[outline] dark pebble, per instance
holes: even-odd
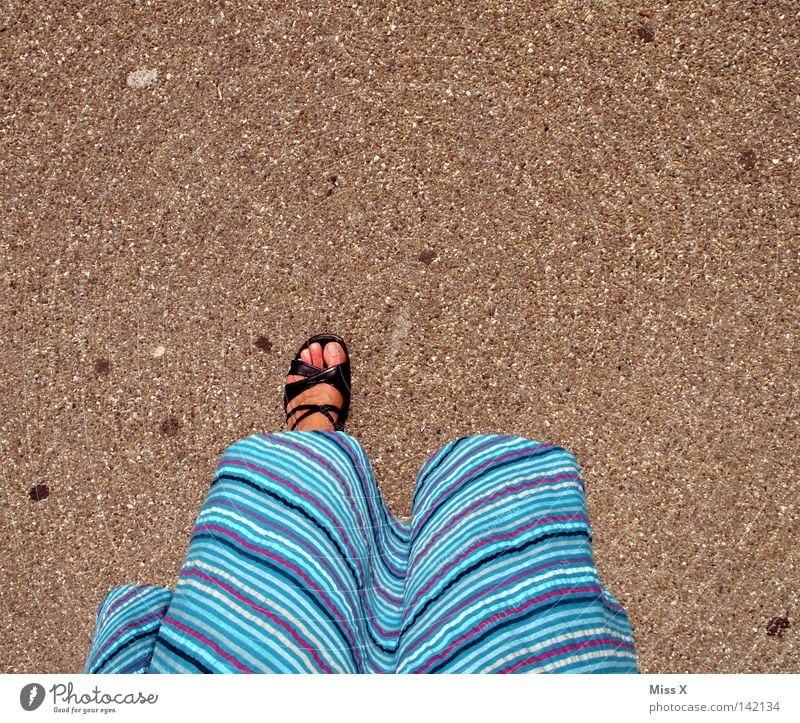
[[[782,637],[783,631],[791,627],[791,624],[788,618],[788,612],[786,615],[773,617],[766,626],[767,635],[769,636]]]
[[[45,499],[49,496],[50,492],[49,487],[44,484],[37,484],[32,487],[29,492],[29,496],[31,500],[38,502]]]
[[[638,37],[644,42],[649,43],[654,41],[655,34],[653,28],[648,25],[641,25],[637,30]]]
[[[754,170],[755,168],[757,157],[754,151],[750,149],[745,149],[741,154],[739,158],[739,163],[745,170],[750,171]]]
[[[168,436],[176,436],[180,428],[180,421],[175,416],[171,416],[165,419],[164,419],[161,425],[161,432]]]
[[[266,352],[271,351],[273,345],[267,338],[263,336],[259,336],[255,343],[256,347]]]

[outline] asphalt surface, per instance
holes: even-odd
[[[568,447],[583,465],[600,577],[630,613],[643,672],[800,672],[800,547],[798,543],[798,213],[800,12],[796,2],[303,3],[277,8],[258,3],[7,2],[0,6],[2,121],[0,125],[0,295],[0,455],[2,475],[0,586],[0,672],[78,672],[84,663],[98,603],[110,587],[131,581],[175,585],[195,519],[221,451],[240,436],[282,429],[281,392],[289,361],[304,338],[320,330],[342,333],[352,352],[354,394],[347,429],[369,450],[384,497],[395,514],[409,514],[415,472],[430,454],[453,437],[482,432],[518,434]],[[792,627],[768,625],[785,614]]]

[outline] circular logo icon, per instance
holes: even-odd
[[[45,690],[43,686],[37,683],[32,683],[24,686],[21,691],[20,696],[20,702],[23,709],[27,711],[32,711],[38,708],[44,700],[45,696]]]

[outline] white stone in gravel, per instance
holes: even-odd
[[[142,89],[151,86],[157,81],[158,75],[158,71],[155,69],[146,69],[142,68],[128,74],[127,79],[127,84],[130,88],[137,89]]]

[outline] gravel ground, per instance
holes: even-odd
[[[518,434],[570,448],[583,466],[600,577],[630,613],[643,672],[800,672],[800,547],[798,543],[798,212],[800,19],[796,2],[301,2],[267,9],[266,3],[56,2],[7,0],[0,9],[2,120],[0,127],[1,291],[0,426],[3,484],[0,604],[0,672],[80,672],[100,599],[110,587],[127,582],[175,583],[194,521],[221,451],[238,437],[282,428],[281,390],[290,359],[306,335],[328,329],[346,337],[352,354],[355,389],[348,429],[370,452],[384,496],[395,514],[409,514],[415,472],[429,454],[455,436],[483,432]],[[769,630],[770,620],[786,614],[792,627]]]

